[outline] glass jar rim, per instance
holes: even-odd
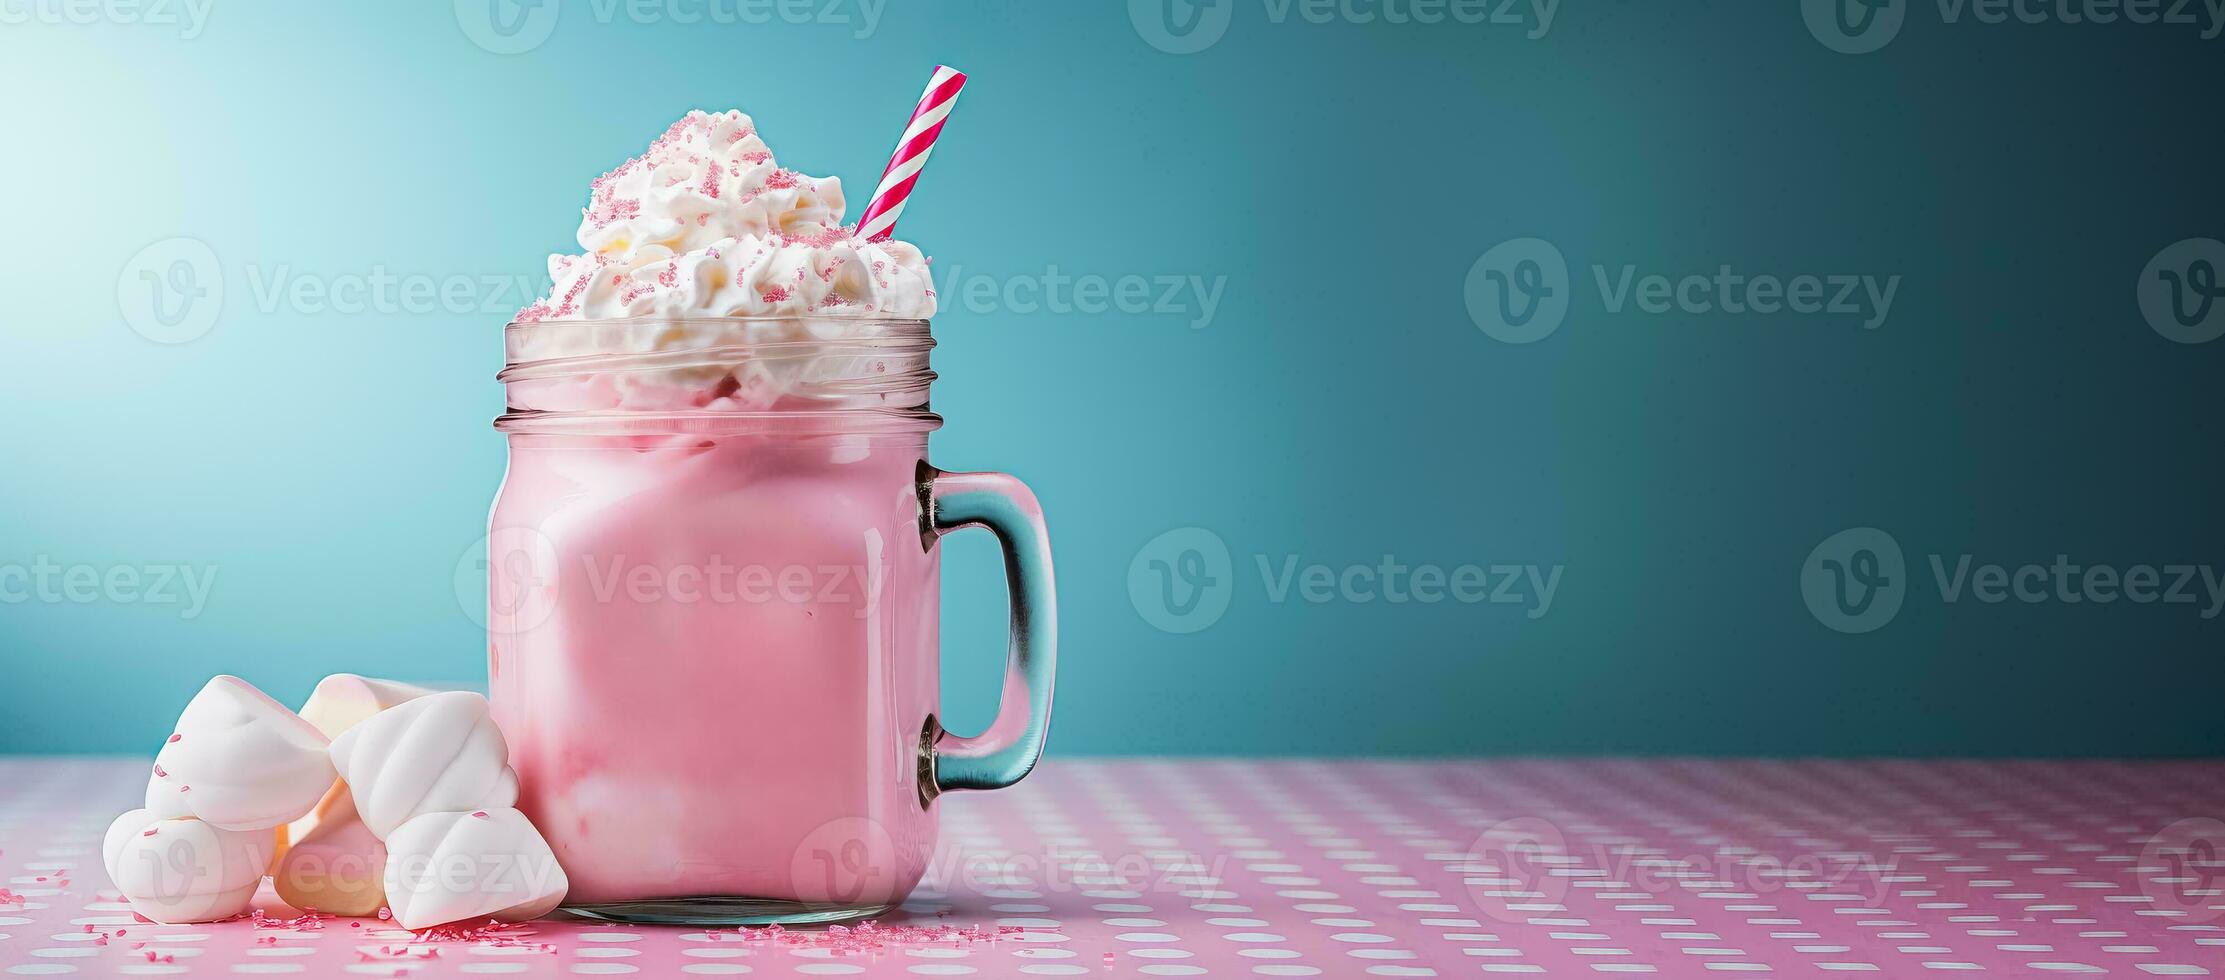
[[[594,318],[574,317],[508,321],[504,331],[522,331],[540,328],[575,327],[587,325],[620,327],[681,322],[694,323],[732,323],[809,321],[875,324],[917,328],[921,332],[927,331],[932,323],[929,318],[824,313],[732,315],[728,314],[648,314],[624,317]]]
[[[935,376],[927,360],[935,344],[928,319],[818,314],[734,316],[655,315],[620,318],[514,321],[505,327],[505,367],[496,377],[509,392],[509,411],[497,422],[500,429],[670,425],[681,420],[711,418],[723,425],[776,418],[792,425],[815,417],[850,420],[844,426],[932,428],[940,422],[927,407],[927,390]]]

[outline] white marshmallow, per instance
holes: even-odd
[[[296,908],[346,916],[370,916],[386,903],[383,883],[387,854],[386,848],[359,819],[347,784],[338,781],[319,806],[314,827],[282,851],[272,872],[278,897]]]
[[[344,732],[331,745],[331,759],[341,779],[351,787],[358,812],[375,837],[388,841],[399,826],[421,814],[511,808],[518,795],[517,777],[509,766],[507,745],[491,717],[489,704],[483,695],[469,692],[444,692],[421,697],[377,714]]]
[[[386,839],[390,854],[383,884],[395,921],[405,929],[422,929],[447,923],[492,918],[512,923],[545,916],[559,905],[568,890],[568,879],[547,843],[520,811],[508,807],[471,811],[429,813],[410,819]]]
[[[122,814],[111,826],[104,839],[104,863],[112,881],[137,912],[160,923],[205,922],[228,918],[246,911],[268,864],[275,837],[267,831],[228,831],[192,818],[160,819],[142,809]]]
[[[225,831],[269,830],[308,813],[336,779],[324,735],[293,712],[237,677],[220,675],[212,679],[186,706],[169,741],[160,750],[146,793],[146,808],[159,817],[193,816]]]
[[[383,711],[434,692],[428,689],[400,682],[343,673],[328,676],[321,680],[299,712],[301,717],[319,729],[328,739],[337,737],[351,727]]]
[[[298,714],[329,738],[335,738],[348,729],[382,711],[432,693],[427,689],[399,682],[344,673],[326,676],[316,687]],[[334,792],[329,790],[312,812],[283,827],[278,836],[279,860],[283,861],[289,846],[307,838],[332,807]],[[336,780],[333,785],[341,797],[349,795],[344,784]],[[347,810],[350,819],[355,819],[352,801]],[[379,870],[375,866],[371,871],[375,879]]]

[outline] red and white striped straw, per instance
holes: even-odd
[[[967,78],[965,74],[947,66],[938,66],[916,107],[884,173],[858,224],[857,235],[869,241],[885,240],[892,236],[894,227]]]

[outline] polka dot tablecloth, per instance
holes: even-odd
[[[5,975],[583,975],[1273,977],[1788,974],[2209,976],[2225,972],[2225,764],[1642,761],[1357,762],[1053,760],[1016,790],[944,797],[942,843],[920,892],[882,925],[977,926],[992,939],[891,943],[874,952],[845,952],[712,931],[552,920],[533,924],[527,945],[420,941],[377,920],[333,920],[314,930],[264,929],[249,921],[166,927],[136,921],[99,868],[100,835],[143,785],[144,761],[0,759],[0,967]],[[265,890],[268,915],[291,915]]]

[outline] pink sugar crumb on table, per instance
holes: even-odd
[[[538,933],[527,923],[504,923],[492,918],[479,925],[452,924],[413,931],[414,941],[421,943],[474,943],[484,947],[536,949],[542,952],[555,953],[557,948],[552,944],[530,941]]]
[[[879,953],[892,947],[954,944],[992,943],[1026,930],[1013,926],[1000,926],[991,932],[978,925],[962,928],[950,926],[884,926],[868,921],[855,927],[830,925],[823,931],[794,931],[775,925],[759,929],[740,927],[733,930],[731,941],[791,949],[829,951],[837,955]],[[715,941],[729,941],[727,934],[712,930],[708,935]]]
[[[248,917],[257,930],[281,930],[299,933],[321,931],[325,922],[335,920],[336,916],[311,910],[305,912],[301,915],[290,919],[271,919],[260,909],[254,909]],[[274,945],[277,937],[267,937]],[[350,923],[359,929],[361,923]]]

